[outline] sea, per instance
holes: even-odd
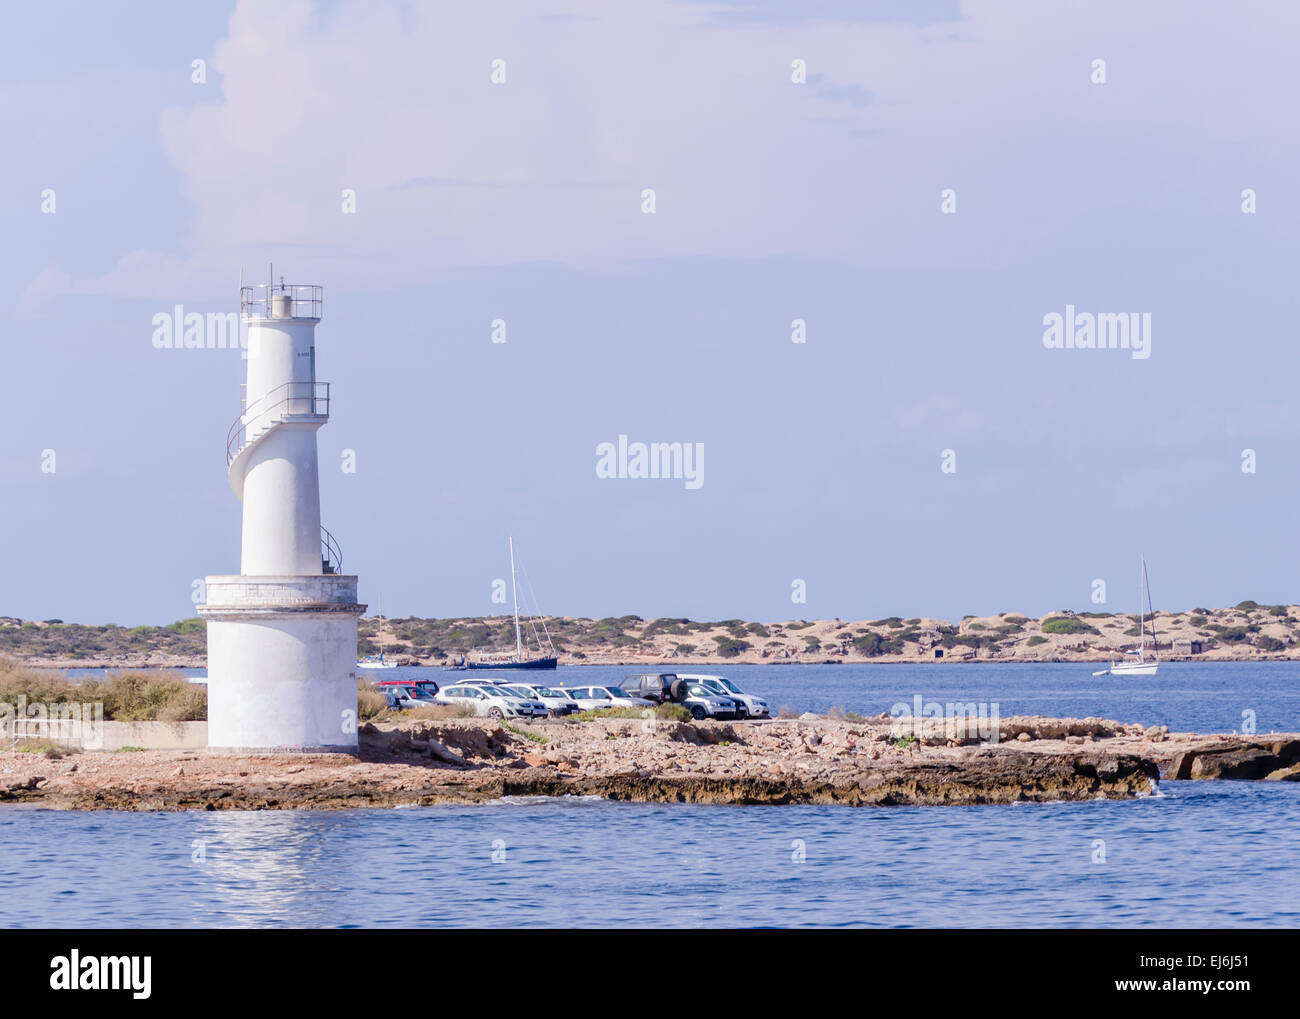
[[[24,806],[0,807],[0,886],[13,890],[0,908],[3,927],[994,927],[1293,927],[1300,924],[1300,783],[1162,782],[1157,794],[1137,800],[971,807],[723,806],[625,804],[590,798],[510,798],[485,805],[336,811],[134,813],[53,811]],[[1300,731],[1300,663],[1162,663],[1157,677],[1094,677],[1086,664],[734,665],[694,669],[727,677],[780,710],[874,714],[922,701],[978,703],[1004,717],[1020,714],[1106,718],[1201,732]],[[634,670],[626,667],[564,666],[535,677],[556,685],[612,684]],[[396,669],[382,676],[459,679],[463,674],[433,669]]]

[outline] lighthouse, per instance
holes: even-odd
[[[357,603],[357,576],[343,574],[339,546],[321,524],[317,432],[329,420],[330,386],[317,380],[315,329],[322,315],[322,289],[314,285],[286,285],[282,281],[240,288],[241,320],[247,334],[247,375],[238,416],[227,435],[226,460],[230,485],[243,504],[240,574],[206,577],[206,602],[198,611],[208,624],[208,746],[212,751],[355,752],[357,747],[356,649],[358,620],[366,607]]]

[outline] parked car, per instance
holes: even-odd
[[[716,693],[702,684],[703,683],[687,683],[687,695],[681,703],[688,709],[696,720],[708,718],[723,720],[737,719],[743,717],[742,710],[733,699]]]
[[[436,704],[437,685],[431,692],[424,684],[412,682],[386,681],[375,685],[389,700],[391,706],[403,708],[411,708]]]
[[[631,696],[619,686],[587,686],[574,688],[562,688],[578,704],[581,710],[596,710],[615,707],[653,707],[655,702],[646,698]]]
[[[539,701],[527,699],[503,686],[480,683],[458,683],[443,688],[435,696],[436,702],[470,708],[475,714],[499,719],[509,717],[531,718],[546,717],[549,713],[545,704]]]
[[[679,678],[691,682],[698,682],[718,695],[729,698],[734,701],[743,709],[745,718],[771,718],[770,706],[763,698],[740,690],[734,683],[722,676],[701,674],[678,674]]]
[[[579,712],[581,709],[577,702],[561,690],[541,685],[525,684],[510,684],[508,688],[526,698],[542,702],[552,716],[558,717]]]
[[[619,686],[629,695],[647,699],[655,703],[676,702],[681,703],[687,695],[687,682],[680,679],[678,675],[673,673],[654,673],[628,675]]]
[[[416,679],[404,678],[402,679],[394,679],[372,680],[373,685],[382,690],[395,687],[418,686],[431,695],[436,694],[441,686],[433,679]]]

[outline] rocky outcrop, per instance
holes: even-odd
[[[360,731],[360,755],[226,756],[190,751],[88,752],[50,759],[38,754],[0,751],[0,801],[31,803],[53,808],[142,810],[319,809],[477,802],[507,796],[595,795],[621,801],[714,804],[840,804],[861,806],[995,804],[1137,797],[1151,793],[1162,768],[1168,778],[1252,778],[1300,781],[1300,741],[1292,737],[1205,737],[1097,720],[1028,718],[1003,719],[998,743],[900,737],[888,719],[854,720],[815,718],[754,723],[690,723],[649,719],[550,720],[529,725],[460,718],[365,725]]]
[[[1211,779],[1230,780],[1297,780],[1287,777],[1288,773],[1300,763],[1300,741],[1269,736],[1245,738],[1223,737],[1179,750],[1168,761],[1163,777],[1173,780]]]

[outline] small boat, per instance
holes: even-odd
[[[397,663],[391,660],[387,660],[382,651],[376,656],[369,656],[357,660],[356,664],[358,668],[371,670],[380,669],[391,669],[397,667]],[[382,612],[382,593],[379,597],[378,620],[378,637],[382,638],[384,631],[384,618]]]
[[[455,669],[482,670],[545,670],[557,668],[558,658],[544,620],[537,616],[532,617],[530,625],[538,647],[539,656],[529,657],[525,652],[519,614],[514,551],[512,536],[509,541],[512,592],[514,607],[514,625],[516,637],[516,646],[514,654],[488,652],[477,654],[474,660],[465,655]],[[537,631],[541,622],[541,634]]]
[[[1093,676],[1115,675],[1120,676],[1151,676],[1157,673],[1158,659],[1155,655],[1156,641],[1154,627],[1154,614],[1151,608],[1148,582],[1144,556],[1140,556],[1140,642],[1138,650],[1125,653],[1138,657],[1136,661],[1117,663],[1112,661],[1109,668],[1094,672]],[[1151,616],[1151,629],[1153,641],[1153,660],[1147,660],[1145,656],[1145,646],[1146,624],[1148,612]]]

